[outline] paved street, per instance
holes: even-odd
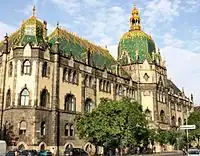
[[[163,153],[149,154],[140,154],[143,156],[183,156],[183,153],[182,152],[174,153],[170,152],[172,153]],[[133,156],[139,156],[137,155],[130,155]]]

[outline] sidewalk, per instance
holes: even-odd
[[[165,152],[161,153],[147,154],[131,155],[132,156],[140,156],[138,155],[145,156],[183,156],[183,152],[182,151],[178,151],[176,152],[169,152],[163,153]]]

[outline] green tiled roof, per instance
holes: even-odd
[[[136,61],[136,51],[138,51],[139,61],[141,64],[146,58],[148,61],[152,61],[152,60],[151,56],[153,51],[155,52],[156,51],[155,44],[151,37],[144,32],[140,30],[130,30],[130,31],[124,34],[121,39],[118,46],[120,47],[118,47],[119,53],[118,51],[119,56],[119,60],[122,65],[127,65],[127,57],[125,57],[121,56],[125,53],[127,53],[129,58],[130,58],[131,63],[135,63]]]
[[[33,45],[45,46],[46,44],[44,38],[44,24],[38,20],[35,16],[33,16],[31,17],[23,23],[21,27],[15,32],[13,34],[9,35],[8,42],[9,40],[9,47],[12,47],[12,45],[20,45],[24,46],[29,43]],[[26,27],[28,26],[31,25],[33,29],[34,34],[26,34],[25,32]],[[1,50],[3,43],[4,42],[0,42],[0,50]]]
[[[92,43],[71,33],[64,29],[58,28],[57,27],[49,37],[49,41],[48,41],[50,45],[54,45],[57,39],[60,42],[59,46],[61,54],[69,56],[72,54],[74,59],[81,62],[85,63],[87,57],[87,53],[88,49],[90,49],[91,55],[91,60],[92,66],[94,66],[101,69],[104,69],[105,67],[110,71],[114,73],[116,72],[115,70],[118,63],[112,56],[106,48],[103,48]],[[122,76],[129,77],[127,73],[122,69],[121,70]]]

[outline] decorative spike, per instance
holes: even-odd
[[[32,16],[35,17],[36,11],[36,9],[35,4],[32,9]]]
[[[184,87],[182,87],[182,93],[184,93]]]

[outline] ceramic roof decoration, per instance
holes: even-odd
[[[59,53],[64,56],[71,57],[75,60],[84,63],[86,63],[88,51],[90,52],[91,63],[90,65],[94,67],[98,68],[102,70],[106,69],[109,72],[116,74],[118,69],[116,68],[119,68],[120,72],[120,76],[124,77],[129,79],[130,77],[126,71],[119,65],[119,62],[114,59],[107,49],[94,44],[89,41],[78,36],[64,29],[62,29],[57,23],[57,26],[52,33],[48,36],[47,35],[47,30],[46,25],[47,25],[46,21],[42,22],[38,20],[35,14],[35,6],[34,6],[32,11],[32,15],[30,18],[23,22],[21,26],[17,31],[10,35],[8,39],[9,47],[10,48],[14,46],[23,46],[23,47],[28,44],[45,48],[50,47],[52,52],[54,50],[54,46],[57,40],[59,43]],[[0,42],[0,51],[4,50],[3,49],[3,42],[4,41]]]
[[[137,60],[140,64],[141,63],[146,59],[150,62],[152,61],[152,56],[153,50],[155,53],[156,49],[155,44],[152,38],[147,34],[141,30],[141,28],[139,12],[136,7],[135,5],[132,11],[132,15],[130,19],[130,30],[124,34],[120,40],[118,47],[118,58],[119,62],[123,65],[126,65],[130,63],[135,63]],[[131,62],[127,62],[127,56],[129,57],[130,61]],[[129,55],[125,55],[126,52]]]
[[[9,36],[9,47],[12,47],[13,45],[18,46],[25,46],[26,44],[35,45],[43,47],[47,45],[45,42],[46,34],[46,22],[42,23],[41,21],[36,18],[35,13],[35,5],[33,8],[33,12],[31,17],[25,21],[23,21],[21,27],[15,32]],[[0,51],[1,49],[2,43],[0,43]]]

